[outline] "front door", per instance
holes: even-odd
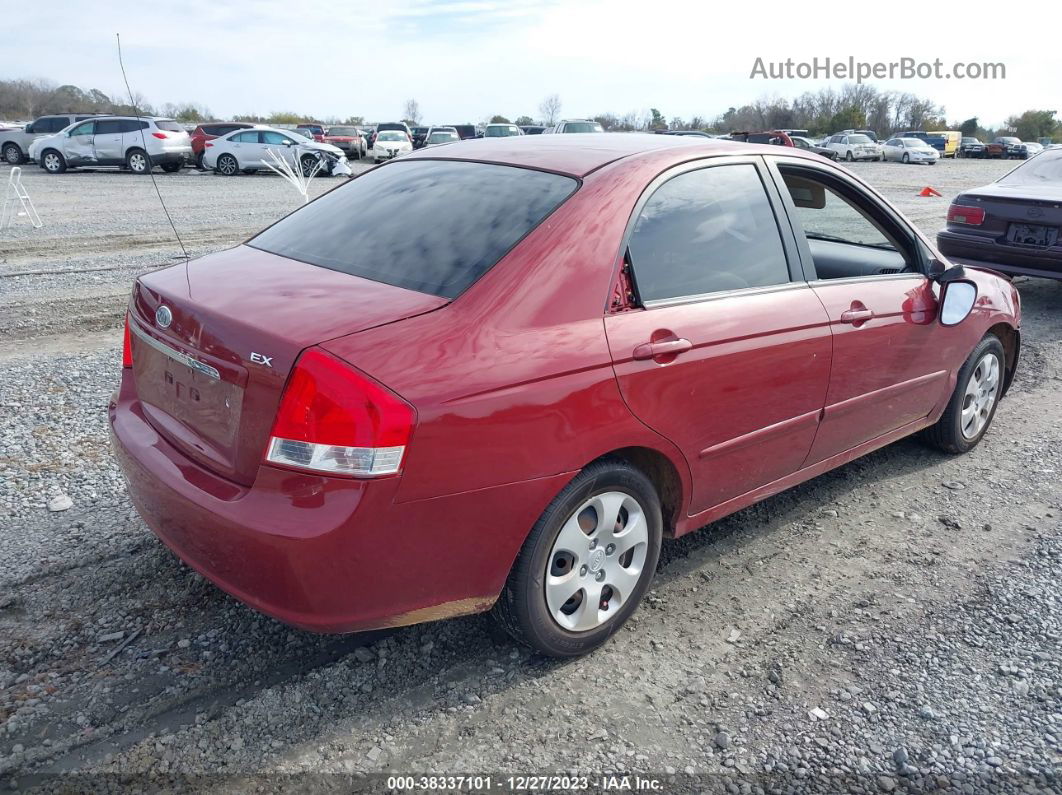
[[[96,162],[94,143],[94,121],[86,121],[71,130],[65,146],[65,159],[69,165],[90,165]]]
[[[123,127],[125,120],[114,119],[96,120],[94,140],[95,157],[101,165],[118,165],[123,163],[125,150],[123,132]]]
[[[926,257],[916,236],[899,216],[871,198],[837,169],[783,159],[774,159],[786,194],[786,200],[812,288],[826,310],[834,339],[831,375],[822,421],[807,462],[808,466],[927,417],[946,395],[949,373],[936,319],[938,304],[933,284],[924,274]]]
[[[831,337],[822,304],[800,274],[795,247],[776,222],[777,195],[758,158],[714,158],[663,177],[650,188],[628,236],[627,255],[640,308],[607,315],[605,325],[618,383],[633,414],[681,448],[693,476],[692,513],[703,511],[798,470],[812,446],[828,383]]]

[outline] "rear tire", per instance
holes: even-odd
[[[206,170],[204,165],[203,160],[205,153],[204,151],[200,151],[195,158],[195,168],[201,171]]]
[[[221,174],[227,176],[234,176],[239,173],[239,165],[237,159],[231,154],[225,153],[218,157],[216,165],[217,171]]]
[[[944,412],[938,422],[923,431],[923,438],[931,445],[945,452],[955,454],[966,453],[977,445],[990,427],[1001,395],[1006,368],[1005,353],[1002,343],[994,334],[988,334],[977,345],[959,371],[955,389]]]
[[[904,153],[902,157],[902,163],[907,164],[911,163],[910,162],[910,157],[908,153]]]
[[[659,497],[650,479],[624,459],[606,459],[586,467],[556,496],[533,527],[520,552],[491,615],[515,639],[548,657],[576,657],[599,647],[628,620],[647,591],[658,563],[663,527]]]
[[[49,173],[54,174],[64,173],[67,169],[66,161],[60,153],[52,149],[47,149],[41,155],[40,162],[42,167]]]
[[[851,150],[848,150],[845,154],[845,158],[846,162],[853,162],[854,158],[853,154]]]
[[[25,159],[21,149],[17,144],[9,143],[3,147],[2,155],[5,162],[12,166],[20,165]]]
[[[128,151],[126,158],[126,166],[132,173],[140,175],[145,175],[149,174],[152,168],[152,163],[149,155],[143,149],[135,148]]]
[[[183,164],[177,163],[173,164],[165,164],[161,166],[162,170],[167,173],[176,173],[181,169]]]

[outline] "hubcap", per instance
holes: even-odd
[[[228,156],[222,159],[220,168],[223,173],[227,175],[234,173],[236,169],[236,164],[234,160]]]
[[[545,593],[548,609],[555,622],[567,631],[580,632],[592,630],[611,619],[632,595],[641,577],[648,550],[648,527],[642,507],[635,498],[623,492],[607,492],[588,499],[570,516],[561,529],[551,551],[545,578]]]
[[[59,159],[57,155],[53,154],[49,154],[45,156],[45,167],[49,170],[54,170],[58,168],[59,163]]]
[[[141,171],[145,169],[146,163],[144,156],[139,154],[133,154],[130,158],[130,167],[135,171]]]
[[[998,395],[1000,380],[1000,367],[998,357],[992,353],[987,353],[978,362],[967,383],[963,401],[960,422],[962,434],[967,439],[974,439],[983,431],[989,420]]]
[[[19,157],[19,153],[17,149],[13,146],[8,146],[5,151],[5,158],[9,163],[13,164],[17,164]]]

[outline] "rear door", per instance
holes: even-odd
[[[123,133],[122,128],[123,120],[113,119],[96,121],[94,143],[95,157],[100,164],[107,165],[121,164],[124,158]]]
[[[941,327],[935,322],[938,304],[933,284],[924,274],[927,258],[917,237],[901,218],[838,169],[826,169],[808,161],[772,158],[812,288],[826,309],[833,336],[833,356],[830,382],[821,424],[807,463],[812,464],[925,418],[945,396],[949,377],[948,348],[938,340]]]
[[[629,407],[637,417],[681,448],[693,474],[692,513],[697,513],[797,471],[810,450],[827,390],[831,340],[823,305],[803,279],[791,235],[777,224],[778,196],[759,158],[714,158],[664,174],[650,186],[636,211],[626,244],[628,263],[641,308],[607,315],[605,326],[619,386]]]

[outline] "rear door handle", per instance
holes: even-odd
[[[645,360],[665,356],[671,356],[683,353],[692,349],[692,343],[687,339],[681,338],[672,340],[644,343],[637,346],[633,352],[633,359],[638,360]]]
[[[853,309],[847,310],[840,315],[840,321],[844,323],[849,323],[853,324],[860,323],[873,318],[874,314],[872,310],[863,308],[865,309]]]

